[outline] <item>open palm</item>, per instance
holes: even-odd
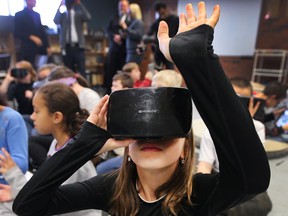
[[[207,17],[206,11],[206,7],[204,2],[199,2],[198,5],[198,13],[197,17],[194,11],[192,4],[187,4],[186,7],[186,15],[184,14],[180,14],[179,19],[179,27],[178,32],[177,34],[188,31],[197,27],[203,24],[209,25],[213,28],[215,27],[219,19],[220,13],[220,9],[219,5],[215,5],[213,11],[212,15],[208,18]],[[168,34],[169,33],[169,29],[167,23],[163,21],[161,21],[159,25],[158,33],[158,37],[160,49],[161,51],[168,60],[172,62],[172,61],[169,50],[169,43],[171,39]]]

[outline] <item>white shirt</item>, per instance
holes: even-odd
[[[219,172],[219,163],[214,144],[210,134],[208,128],[205,128],[204,132],[203,132],[200,144],[200,149],[198,161],[201,161],[206,162],[213,165],[213,170],[217,172]],[[263,145],[265,141],[265,128],[264,124],[259,121],[253,119],[253,124],[254,122],[255,129],[262,143]]]
[[[75,10],[73,9],[71,9],[69,14],[68,10],[67,12],[67,16],[71,15],[70,16],[69,18],[68,16],[68,20],[70,17],[70,26],[68,26],[67,36],[67,40],[69,43],[69,29],[71,32],[70,31],[71,35],[71,43],[78,43],[78,37],[75,25]]]

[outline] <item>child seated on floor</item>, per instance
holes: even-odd
[[[134,82],[134,88],[145,87],[149,87],[151,86],[151,82],[153,75],[153,73],[149,71],[145,74],[145,78],[143,80],[139,80],[141,79],[141,72],[137,63],[133,62],[128,62],[130,63],[127,63],[123,66],[122,71],[129,74],[133,80]]]

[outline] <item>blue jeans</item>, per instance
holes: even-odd
[[[122,156],[119,156],[112,158],[102,162],[96,166],[96,170],[97,174],[104,174],[109,172],[120,168],[122,164],[123,158]]]

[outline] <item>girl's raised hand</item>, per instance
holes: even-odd
[[[177,34],[188,31],[197,27],[203,24],[209,25],[213,28],[215,27],[219,19],[220,13],[220,9],[219,5],[215,5],[213,11],[212,15],[208,18],[207,17],[206,11],[206,7],[204,2],[199,2],[198,5],[198,15],[195,14],[192,4],[187,4],[186,7],[186,15],[184,14],[180,14],[179,19],[179,27],[178,32]],[[169,44],[171,38],[169,38],[169,29],[167,24],[165,21],[161,21],[159,25],[158,31],[158,35],[159,45],[161,52],[163,53],[167,60],[173,62],[171,56],[170,57]]]

